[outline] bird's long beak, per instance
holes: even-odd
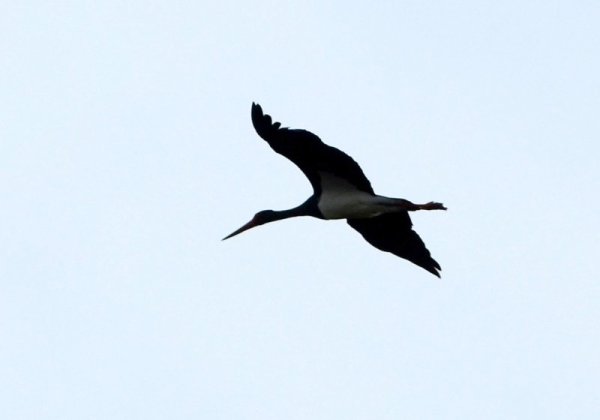
[[[255,221],[254,217],[253,219],[232,233],[222,239],[223,240],[225,240],[237,235],[245,231],[258,225]]]

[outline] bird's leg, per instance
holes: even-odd
[[[415,210],[447,210],[447,209],[442,203],[434,202],[427,202],[429,203],[418,205],[415,206],[419,207]]]
[[[395,199],[394,202],[395,206],[397,206],[403,209],[408,211],[429,210],[447,210],[442,203],[434,202],[429,202],[425,204],[416,204],[404,199]]]

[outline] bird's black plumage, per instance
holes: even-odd
[[[336,148],[329,146],[322,142],[318,136],[306,130],[283,128],[279,122],[273,122],[269,115],[264,114],[260,105],[253,103],[251,115],[253,124],[256,131],[271,147],[275,151],[289,159],[302,170],[311,183],[316,195],[320,195],[321,189],[319,172],[327,172],[345,179],[361,191],[373,193],[371,185],[358,164],[348,155]]]
[[[407,211],[395,213],[389,213],[371,218],[355,219],[347,219],[347,223],[354,229],[360,233],[371,245],[383,251],[389,252],[395,255],[408,260],[437,276],[440,277],[438,270],[442,270],[440,266],[431,256],[429,251],[420,237],[412,228],[412,223]]]
[[[416,205],[404,199],[391,199],[375,195],[372,187],[359,165],[349,156],[343,152],[322,142],[316,135],[305,130],[283,128],[279,122],[274,122],[269,115],[264,114],[260,105],[253,103],[251,114],[253,124],[256,131],[270,146],[273,150],[289,159],[308,177],[315,194],[298,207],[282,211],[267,210],[257,213],[251,221],[225,238],[229,238],[253,227],[274,221],[297,216],[310,216],[324,218],[319,206],[322,201],[324,179],[338,179],[324,189],[330,194],[327,200],[339,200],[343,195],[341,206],[355,206],[363,206],[370,201],[377,210],[374,217],[363,217],[363,213],[344,213],[354,215],[346,221],[351,227],[357,231],[374,247],[408,260],[439,277],[440,265],[435,261],[419,236],[412,228],[412,223],[407,210],[423,210],[446,209],[441,203],[430,203],[423,205]],[[380,211],[382,202],[389,206]],[[354,218],[355,214],[360,214],[360,218]],[[334,215],[330,218],[340,218]]]

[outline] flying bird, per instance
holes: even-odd
[[[326,145],[314,134],[305,130],[281,127],[281,123],[273,121],[270,115],[264,114],[260,105],[253,102],[251,112],[252,123],[258,135],[267,142],[274,151],[286,157],[302,171],[312,185],[313,193],[305,202],[294,208],[280,211],[268,210],[260,211],[247,223],[223,239],[228,239],[251,228],[275,221],[300,216],[310,216],[325,220],[338,219],[346,219],[348,224],[362,235],[365,240],[380,250],[388,252],[405,259],[440,277],[441,267],[432,257],[422,240],[412,228],[412,223],[408,212],[420,210],[446,210],[443,204],[436,202],[429,202],[425,204],[415,204],[405,199],[385,197],[375,194],[373,188],[360,167],[351,157],[336,148]]]

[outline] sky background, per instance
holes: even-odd
[[[0,18],[0,416],[5,419],[505,419],[600,419],[600,286],[598,282],[600,182],[600,4],[596,1],[200,1],[23,1],[6,3]],[[249,220],[258,210],[292,208],[310,196],[310,184],[290,162],[275,153],[254,133],[249,116],[253,100],[286,126],[308,129],[357,159],[378,193],[419,202],[442,201],[450,210],[413,214],[415,227],[443,269],[441,280],[407,262],[371,247],[344,223],[302,218],[267,225],[222,243],[220,239]]]

